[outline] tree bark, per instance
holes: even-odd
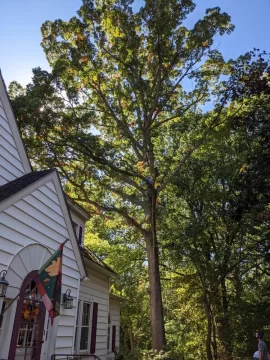
[[[163,310],[161,290],[160,278],[159,265],[159,261],[158,248],[148,240],[146,243],[148,260],[148,268],[150,291],[150,301],[151,315],[152,337],[152,348],[159,351],[164,347],[165,343],[165,334],[164,323]]]
[[[219,337],[222,343],[226,356],[230,359],[232,355],[232,343],[230,325],[229,308],[229,304],[227,295],[227,291],[225,282],[225,278],[221,283],[222,303],[222,314],[223,314],[222,318],[220,322],[219,331]]]
[[[153,186],[149,193],[149,208],[147,209],[148,217],[151,227],[146,238],[146,246],[148,261],[148,271],[150,291],[150,303],[151,315],[152,337],[152,348],[159,351],[165,346],[165,334],[164,321],[161,288],[160,278],[159,259],[158,244],[157,240],[156,217],[156,191]]]
[[[215,321],[211,310],[209,311],[211,311],[212,327],[213,330],[212,343],[214,355],[214,360],[217,360],[218,358],[217,340],[216,327]]]
[[[130,349],[133,354],[134,351],[134,336],[132,326],[132,322],[130,322],[129,325],[129,335],[130,345]]]
[[[212,352],[211,348],[212,332],[212,316],[210,307],[208,301],[206,297],[206,294],[204,294],[204,306],[207,319],[207,331],[206,346],[207,360],[213,360]]]

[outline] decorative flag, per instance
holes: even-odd
[[[38,276],[37,287],[38,291],[47,310],[51,319],[51,323],[53,324],[53,319],[60,314],[61,293],[62,273],[62,262],[63,248],[65,244],[69,239],[68,239],[63,243],[61,244],[59,248],[50,258],[45,264],[39,271]]]

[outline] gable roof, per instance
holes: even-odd
[[[98,265],[115,276],[118,274],[113,270],[106,264],[97,256],[91,251],[88,248],[84,247],[85,248],[81,247],[80,246],[80,250],[84,258],[85,258]]]
[[[11,104],[5,83],[0,69],[0,107],[4,110],[5,118],[8,122],[24,170],[26,174],[1,186],[0,187],[0,212],[33,191],[47,181],[54,180],[54,182],[59,199],[67,225],[68,230],[75,255],[80,271],[82,277],[85,277],[86,273],[82,256],[99,266],[111,274],[116,275],[116,273],[99,258],[89,250],[80,248],[77,242],[69,209],[69,205],[74,209],[72,210],[79,212],[86,220],[89,219],[89,214],[72,199],[70,198],[64,193],[58,173],[56,169],[52,169],[33,172],[21,134]],[[51,175],[48,179],[47,176],[51,173]]]
[[[5,113],[7,118],[8,124],[11,130],[13,138],[17,148],[19,157],[20,157],[22,164],[25,173],[28,173],[32,171],[31,165],[27,154],[26,149],[21,136],[21,133],[18,126],[11,104],[10,100],[4,80],[2,76],[1,69],[0,71],[0,105],[2,104]]]
[[[0,202],[1,202],[32,184],[55,170],[56,169],[51,169],[47,170],[39,171],[29,173],[2,186],[0,186]],[[102,267],[115,275],[117,274],[97,256],[92,252],[86,248],[79,247],[82,256]],[[64,197],[66,195],[63,193]],[[67,205],[68,208],[68,202]]]
[[[21,177],[3,185],[0,188],[0,202],[6,199],[12,195],[23,189],[29,185],[33,183],[43,177],[49,173],[53,171],[53,169],[49,169],[51,170],[46,170],[34,172],[29,173]]]
[[[27,174],[0,187],[1,200],[0,203],[0,212],[5,210],[43,185],[50,181],[53,181],[58,198],[60,207],[61,207],[64,218],[74,254],[77,262],[81,277],[82,278],[86,277],[86,272],[81,254],[72,223],[70,214],[69,209],[67,205],[65,195],[56,169],[46,170]],[[7,192],[7,196],[5,196],[5,192]]]

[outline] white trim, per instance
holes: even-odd
[[[109,293],[109,296],[110,300],[115,301],[123,302],[127,302],[127,298],[125,298],[121,296],[116,295],[111,293]]]
[[[80,332],[81,316],[81,309],[82,299],[80,298],[78,298],[77,302],[76,315],[75,320],[75,324],[74,329],[75,329],[74,333],[73,342],[73,353],[75,354],[78,352],[78,348],[80,336]],[[75,340],[75,336],[76,334],[76,338]],[[76,343],[75,341],[76,339]]]
[[[1,344],[0,351],[0,355],[2,359],[7,359],[9,354],[10,342],[13,330],[13,326],[8,326],[5,332],[3,331],[2,330],[1,340],[0,338]],[[6,317],[5,324],[12,324],[14,323],[15,315],[16,313],[18,300],[15,300],[11,306],[5,314]]]
[[[4,200],[0,204],[0,212],[5,210],[20,200],[33,192],[49,181],[53,181],[59,201],[63,214],[69,236],[74,253],[78,266],[80,272],[81,278],[85,278],[86,274],[80,252],[75,233],[73,227],[68,207],[67,206],[62,188],[59,177],[56,170],[54,170],[35,182],[27,186],[13,195]]]
[[[29,159],[23,142],[21,136],[15,117],[9,100],[4,81],[0,70],[0,98],[2,102],[4,110],[6,114],[7,119],[12,132],[13,137],[18,150],[25,173],[28,173],[32,171]]]
[[[64,192],[57,171],[52,172],[53,176],[53,180],[59,200],[63,212],[64,218],[66,222],[68,233],[69,233],[71,242],[80,273],[82,279],[83,278],[87,276],[86,272],[84,268],[82,257],[79,248],[73,226],[71,217],[70,212],[68,208]]]
[[[80,306],[78,316],[79,317],[78,322],[78,326],[76,326],[76,322],[75,324],[75,328],[77,327],[77,333],[76,344],[74,344],[74,353],[76,354],[80,354],[89,353],[90,351],[91,341],[92,323],[93,303],[92,301],[88,299],[87,299],[82,298],[78,299],[78,304],[80,301]],[[89,312],[88,337],[87,349],[82,350],[80,349],[81,335],[82,325],[83,305],[85,304],[89,304],[90,306]]]
[[[91,269],[98,273],[100,275],[102,275],[108,279],[109,278],[117,278],[117,274],[109,270],[101,265],[100,265],[92,260],[91,260],[84,255],[83,255],[85,262],[86,267]]]
[[[81,217],[86,221],[90,219],[90,215],[81,207],[71,198],[67,195],[66,194],[66,199],[69,206],[75,213]]]
[[[75,353],[76,351],[77,341],[79,341],[76,338],[76,344],[75,341],[75,337],[77,325],[77,317],[79,316],[78,312],[78,308],[80,301],[79,295],[80,293],[80,285],[81,281],[82,280],[78,279],[78,284],[76,298],[76,313],[74,327],[73,332],[73,336],[72,343],[73,341],[72,348],[72,352]],[[78,320],[78,327],[79,325],[79,318]],[[78,331],[77,333],[77,337],[78,339]]]

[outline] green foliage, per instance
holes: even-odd
[[[170,356],[169,353],[165,352],[166,351],[161,351],[159,352],[151,350],[152,351],[143,351],[143,360],[170,360]]]
[[[269,331],[269,253],[270,247],[269,228],[269,139],[269,62],[266,55],[254,51],[226,63],[215,47],[214,40],[217,35],[229,34],[233,29],[229,16],[218,8],[208,9],[204,17],[190,29],[185,27],[185,20],[195,7],[191,0],[146,1],[138,12],[133,12],[132,1],[84,0],[77,16],[67,21],[48,21],[42,25],[42,44],[52,69],[51,73],[35,68],[32,82],[25,89],[15,82],[10,85],[10,96],[33,164],[36,168],[57,167],[61,174],[66,192],[82,204],[91,215],[87,228],[86,244],[118,272],[119,278],[111,285],[114,292],[127,298],[127,303],[122,310],[121,346],[120,355],[129,360],[158,359],[176,360],[250,358],[256,346],[253,335],[255,328],[263,326]],[[167,336],[167,353],[151,352],[151,315],[160,320],[156,329],[152,327],[152,336],[162,332],[163,320]],[[163,304],[157,298],[149,300],[153,292],[159,292],[159,282],[162,290]],[[152,272],[152,257],[160,265]],[[165,344],[160,335],[158,349]],[[158,304],[157,311],[153,314],[153,305]]]
[[[104,0],[100,1],[84,0],[77,16],[67,20],[46,21],[42,26],[42,46],[54,71],[50,74],[39,69],[35,70],[33,85],[29,85],[25,94],[19,94],[17,105],[22,112],[21,119],[30,118],[34,105],[38,116],[28,121],[23,131],[29,138],[29,147],[40,150],[34,154],[33,161],[38,166],[57,166],[61,174],[67,181],[65,190],[79,201],[84,202],[89,212],[109,215],[112,220],[132,227],[139,233],[141,245],[147,247],[152,325],[152,347],[159,350],[165,345],[164,324],[158,262],[159,252],[156,225],[159,221],[158,212],[159,195],[176,176],[185,162],[220,122],[228,94],[222,90],[220,76],[227,73],[230,67],[213,45],[215,36],[229,34],[233,29],[228,15],[219,8],[207,9],[204,16],[190,29],[184,26],[185,19],[195,8],[194,2],[173,0],[159,1],[147,0],[138,12],[134,12],[129,0]],[[201,112],[200,106],[206,103],[215,98],[214,108],[206,115]],[[184,82],[192,82],[193,88],[189,91]],[[22,108],[22,102],[26,102],[30,105]]]

